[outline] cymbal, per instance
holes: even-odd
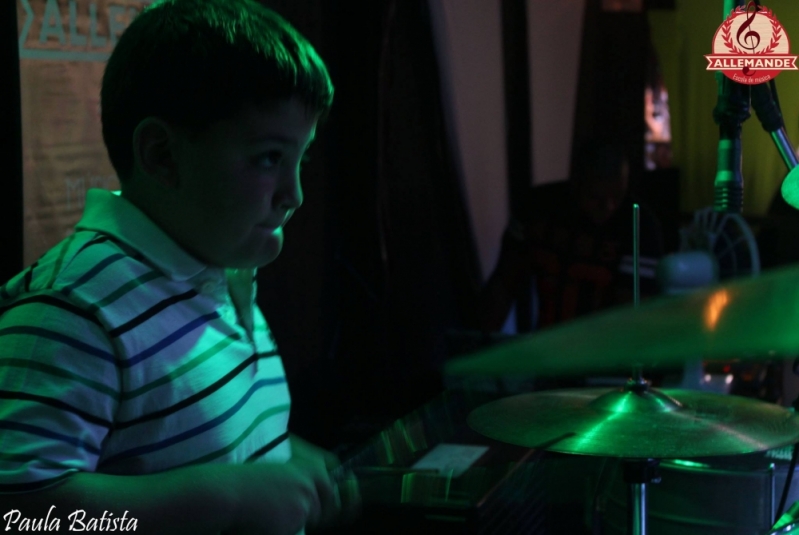
[[[445,366],[446,373],[457,375],[507,375],[518,374],[557,375],[615,370],[625,366],[682,363],[689,360],[787,357],[799,354],[799,266],[793,266],[678,297],[658,297],[636,307],[624,306],[522,336],[473,354],[451,360]]]
[[[719,456],[763,451],[799,442],[799,416],[782,407],[754,399],[694,391],[671,389],[662,390],[652,389],[639,393],[619,389],[611,391],[600,388],[554,390],[518,395],[489,403],[473,411],[468,418],[469,426],[482,435],[510,444],[565,453],[624,458],[654,458],[658,459]]]

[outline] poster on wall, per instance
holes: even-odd
[[[90,188],[119,189],[119,184],[103,144],[100,119],[100,87],[105,64],[120,35],[135,17],[151,0],[16,0],[18,20],[23,152],[24,261],[27,266],[69,234],[82,215],[86,190]]]

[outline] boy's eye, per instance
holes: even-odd
[[[258,163],[261,167],[268,168],[272,168],[278,166],[281,162],[283,158],[282,152],[278,151],[269,151],[263,155],[259,158]]]

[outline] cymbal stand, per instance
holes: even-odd
[[[646,489],[648,484],[660,480],[657,473],[658,461],[651,459],[645,460],[634,460],[624,461],[624,479],[628,486],[628,535],[645,535],[647,510]],[[639,270],[640,246],[640,205],[634,202],[633,207],[633,291],[634,305],[636,309],[640,304],[640,274]],[[648,391],[648,384],[643,378],[641,365],[633,365],[632,376],[625,387],[626,390],[638,393],[642,393]]]
[[[624,480],[628,487],[628,535],[646,535],[647,501],[647,485],[653,482],[660,482],[660,477],[658,471],[659,461],[651,459],[624,460]],[[640,207],[636,202],[633,206],[633,284],[634,306],[638,307],[640,303],[640,277],[639,268],[640,246]],[[628,383],[626,389],[635,392],[645,392],[648,388],[648,383],[642,378],[642,365],[634,365],[631,379]]]
[[[636,202],[633,205],[633,288],[634,306],[637,308],[640,304],[640,274],[639,269],[640,247],[640,207]],[[632,380],[639,385],[645,383],[642,376],[642,367],[636,364],[633,368]]]
[[[647,531],[646,519],[647,515],[647,484],[660,482],[659,467],[659,461],[655,459],[624,460],[624,480],[628,487],[628,512],[627,531],[628,535],[646,535]]]

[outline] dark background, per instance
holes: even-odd
[[[355,442],[435,395],[442,389],[438,369],[447,354],[446,331],[471,325],[480,281],[476,252],[461,186],[455,174],[446,141],[435,52],[426,1],[267,1],[313,43],[327,64],[337,90],[331,118],[320,130],[305,173],[306,202],[286,231],[286,244],[279,260],[259,273],[259,301],[280,345],[289,376],[293,398],[292,428],[297,432],[329,448],[343,442]]]

